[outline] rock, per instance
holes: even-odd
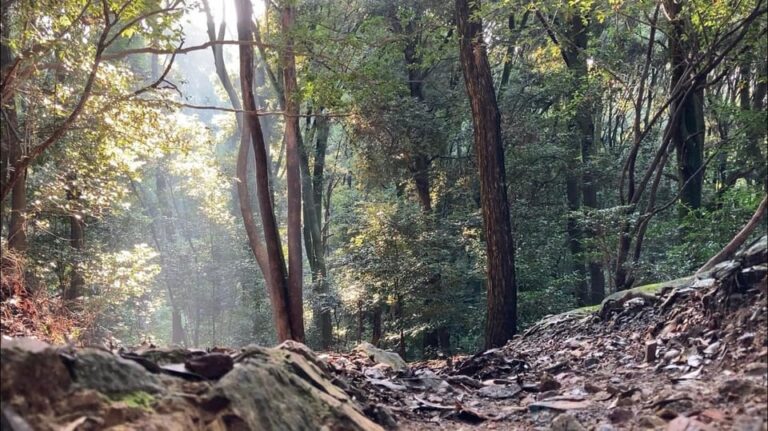
[[[670,349],[663,355],[663,359],[666,361],[670,361],[675,359],[676,358],[680,355],[680,351],[675,349]]]
[[[389,408],[381,404],[374,405],[370,405],[363,411],[367,416],[371,418],[377,423],[387,428],[393,429],[393,428],[397,427],[397,421],[392,413]]]
[[[654,429],[666,426],[667,422],[657,416],[646,415],[638,418],[636,422],[639,428],[643,428],[650,429]]]
[[[735,417],[733,423],[732,430],[737,431],[760,431],[764,430],[764,420],[761,416],[757,415],[753,416],[744,415],[740,415]]]
[[[91,389],[110,395],[115,394],[122,394],[140,391],[151,393],[158,393],[162,391],[160,380],[138,364],[115,355],[98,349],[87,348],[78,351],[70,363],[70,369],[74,381],[79,387]]]
[[[614,424],[620,424],[626,422],[631,419],[634,415],[632,411],[628,409],[620,408],[615,408],[607,415],[608,419]]]
[[[3,335],[0,341],[0,347],[3,348],[9,349],[13,348],[33,353],[38,353],[52,347],[48,343],[32,337],[20,337],[14,338]]]
[[[458,384],[467,386],[471,388],[482,388],[483,384],[479,381],[468,376],[462,375],[456,375],[452,376],[448,376],[446,381],[451,384]]]
[[[743,260],[745,268],[765,263],[768,259],[768,236],[763,236],[756,241],[747,249],[737,253],[737,257],[739,257]]]
[[[199,351],[194,351],[178,348],[170,348],[166,349],[150,349],[136,354],[153,362],[158,365],[161,365],[175,363],[183,363],[192,356],[205,354],[205,352]]]
[[[313,361],[306,358],[304,354],[282,348],[267,349],[261,348],[250,348],[239,355],[235,367],[216,383],[205,399],[209,409],[220,414],[228,412],[242,422],[243,429],[294,430],[328,429],[361,430],[383,430],[380,426],[364,416],[355,402],[348,397],[346,393],[332,383],[328,376]]]
[[[721,396],[727,399],[741,398],[750,395],[756,388],[755,384],[750,381],[751,380],[740,378],[733,378],[725,381],[719,386],[718,391]]]
[[[547,373],[543,373],[540,380],[539,387],[539,392],[544,392],[549,391],[556,390],[561,388],[561,383],[557,381],[554,377]]]
[[[523,390],[519,385],[514,384],[510,385],[499,385],[493,384],[484,387],[477,391],[478,395],[484,397],[494,399],[502,399],[511,398],[515,396]]]
[[[142,409],[138,407],[132,407],[123,402],[116,402],[111,404],[105,413],[103,418],[104,422],[102,425],[105,428],[124,423],[133,421],[143,416],[146,412]]]
[[[380,349],[369,343],[363,342],[353,350],[363,353],[372,360],[377,363],[381,363],[389,365],[396,371],[401,371],[407,369],[407,365],[405,362],[397,353]]]
[[[702,422],[683,416],[679,416],[674,419],[670,421],[667,427],[667,431],[710,431],[714,430],[714,428]]]
[[[552,431],[586,431],[586,429],[575,417],[567,413],[563,413],[559,415],[552,421],[550,429]]]
[[[706,357],[711,357],[716,356],[719,352],[721,345],[722,344],[718,341],[711,343],[707,348],[705,348],[703,352]]]
[[[58,353],[52,349],[26,349],[18,344],[6,349],[4,342],[0,352],[0,396],[5,404],[6,400],[21,413],[30,410],[45,413],[50,411],[51,400],[63,397],[70,389],[72,382],[69,372]]]
[[[748,364],[744,367],[744,371],[746,375],[755,376],[766,376],[768,373],[768,364],[760,362],[754,362]]]
[[[592,394],[598,393],[602,391],[602,388],[588,381],[584,383],[584,388],[585,392]]]
[[[756,284],[765,278],[768,273],[768,265],[763,264],[750,267],[742,270],[739,276],[739,281],[746,285],[752,285]]]
[[[208,379],[214,380],[220,378],[232,369],[234,364],[232,357],[223,353],[210,353],[205,355],[192,357],[185,362],[185,365],[187,369]]]
[[[650,342],[646,343],[645,355],[644,360],[646,362],[654,362],[657,358],[657,350],[658,344],[655,340]]]

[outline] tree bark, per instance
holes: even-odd
[[[690,211],[700,208],[702,200],[705,126],[703,109],[704,87],[702,79],[695,79],[690,84],[694,89],[672,100],[670,112],[674,113],[680,110],[677,118],[669,124],[673,144],[676,150],[678,181],[682,190],[680,196],[680,213],[682,217]],[[688,60],[699,56],[696,35],[691,32],[680,14],[686,3],[664,0],[664,9],[672,25],[669,43],[669,52],[672,69],[672,75],[670,91],[674,91],[683,82],[691,78],[695,73],[694,65]]]
[[[325,252],[322,234],[322,207],[324,162],[330,125],[326,117],[317,116],[313,128],[313,133],[309,134],[311,142],[313,135],[316,139],[314,160],[311,173],[307,152],[304,144],[299,144],[301,160],[301,172],[303,193],[304,237],[305,247],[312,275],[312,280],[316,301],[313,313],[314,326],[319,330],[319,348],[325,350],[331,347],[332,339],[332,322],[330,310],[326,306],[326,298],[329,292],[329,287],[327,281],[327,268],[325,260]]]
[[[592,161],[593,154],[596,149],[594,142],[595,128],[593,103],[584,96],[589,92],[579,91],[581,99],[576,109],[576,113],[570,127],[577,131],[579,143],[573,152],[574,158],[581,157],[581,179],[567,178],[567,194],[569,209],[582,207],[590,209],[598,209],[597,188]],[[565,40],[560,40],[560,49],[566,65],[571,72],[577,88],[588,85],[588,67],[585,52],[588,47],[588,29],[585,23],[587,17],[573,10],[568,20]],[[598,259],[587,255],[587,266],[589,270],[589,290],[583,281],[579,280],[578,297],[582,306],[600,303],[605,295],[605,282],[602,265]],[[584,253],[583,239],[595,237],[597,233],[591,229],[580,230],[575,225],[575,220],[569,217],[567,231],[570,236],[571,250],[580,253]],[[575,254],[574,269],[577,274],[585,275],[583,257]],[[581,195],[579,200],[579,192],[574,189],[580,186]],[[569,169],[569,176],[578,174]]]
[[[249,44],[239,44],[241,88],[243,107],[245,111],[243,133],[245,137],[250,139],[253,145],[256,170],[257,193],[263,228],[269,268],[265,276],[269,278],[268,286],[278,341],[303,338],[303,330],[294,330],[292,323],[286,269],[270,193],[269,178],[269,167],[264,139],[256,110],[257,108],[252,90],[253,80],[253,45]],[[239,41],[251,42],[253,38],[251,21],[252,11],[250,0],[237,0],[235,3],[238,17],[237,26]]]
[[[295,62],[292,33],[295,20],[295,9],[287,1],[281,11],[281,22],[284,39],[284,45],[281,56],[285,97],[284,119],[285,123],[287,200],[288,274],[288,301],[292,332],[296,341],[304,342],[303,303],[302,293],[303,275],[302,242],[302,193],[300,167],[299,128],[299,106]],[[307,194],[312,190],[306,190]]]
[[[479,0],[469,5],[467,0],[456,0],[456,19],[459,36],[460,60],[471,107],[474,130],[474,142],[480,180],[480,187],[487,256],[487,316],[485,334],[485,348],[502,346],[516,331],[516,291],[514,257],[514,246],[506,187],[504,156],[500,125],[500,117],[495,96],[493,81],[483,40],[482,22],[474,17],[479,7]]]
[[[80,270],[80,264],[81,254],[84,248],[84,232],[83,215],[79,208],[79,200],[81,194],[75,182],[76,178],[73,174],[69,176],[69,188],[67,192],[67,200],[73,203],[74,208],[70,210],[69,220],[70,224],[70,245],[74,255],[71,264],[71,270],[70,283],[68,288],[64,294],[64,299],[70,301],[82,296],[84,292],[85,281]]]
[[[7,104],[3,104],[0,111],[3,125],[1,129],[2,149],[2,183],[0,188],[4,188],[10,177],[9,167],[20,166],[24,155],[21,139],[18,135],[18,122],[15,101],[15,97],[11,96]],[[26,228],[26,188],[27,170],[24,166],[11,190],[11,209],[8,228],[8,248],[20,253],[25,253],[28,247]],[[5,71],[14,61],[11,49],[6,43],[10,35],[8,20],[10,12],[6,11],[2,16],[2,33],[3,37],[0,41],[0,70]]]

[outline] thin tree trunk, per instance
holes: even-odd
[[[252,141],[256,166],[257,193],[267,253],[269,269],[265,275],[270,280],[267,284],[270,291],[270,297],[278,341],[282,342],[289,339],[299,339],[298,335],[304,332],[296,333],[292,325],[286,269],[270,193],[269,178],[269,165],[266,154],[266,146],[256,111],[256,105],[252,89],[253,81],[253,45],[249,44],[239,44],[241,88],[243,107],[245,111],[243,134]],[[239,41],[251,42],[253,38],[251,21],[252,17],[252,8],[250,0],[236,0],[236,6],[238,19],[237,28]]]
[[[3,124],[1,128],[2,150],[2,181],[0,188],[4,188],[10,177],[9,167],[20,165],[24,154],[18,130],[18,122],[14,96],[9,101],[1,107],[0,112],[3,116],[0,120]],[[11,209],[8,228],[8,247],[16,252],[23,253],[28,249],[26,227],[26,188],[27,170],[24,166],[11,190]],[[5,70],[14,61],[11,49],[6,43],[10,35],[8,20],[10,12],[5,12],[2,17],[2,33],[3,37],[0,41],[0,70]],[[4,213],[0,206],[0,214]]]
[[[281,20],[283,35],[285,39],[281,57],[285,98],[285,122],[287,202],[288,272],[288,303],[293,339],[303,342],[304,336],[302,284],[303,283],[302,234],[302,189],[301,185],[299,135],[299,106],[292,32],[295,20],[295,9],[287,2],[281,9]],[[312,190],[306,190],[307,194]]]
[[[71,270],[70,283],[68,289],[63,295],[65,300],[73,300],[83,295],[85,281],[80,268],[80,264],[81,254],[84,248],[84,230],[83,217],[82,213],[79,209],[80,192],[75,182],[76,178],[73,174],[69,176],[69,189],[67,192],[67,200],[73,202],[73,208],[69,216],[70,228],[70,246],[73,250],[74,255],[71,264]]]
[[[501,136],[500,117],[496,101],[492,76],[483,40],[482,23],[475,16],[480,6],[479,1],[469,4],[468,0],[456,0],[456,19],[459,36],[460,58],[472,112],[475,151],[478,165],[487,257],[487,317],[485,335],[485,348],[499,347],[516,333],[516,293],[514,255],[514,246],[506,187],[503,145]]]

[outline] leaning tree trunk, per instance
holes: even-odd
[[[757,227],[761,219],[765,216],[768,203],[768,195],[765,195],[752,217],[747,223],[726,246],[697,271],[697,275],[711,269],[716,265],[730,258],[749,237]]]
[[[485,335],[485,348],[501,346],[516,332],[516,293],[514,255],[514,246],[506,187],[504,156],[500,125],[500,116],[495,96],[492,76],[483,40],[482,22],[474,16],[480,7],[479,0],[469,5],[469,0],[456,0],[456,19],[459,36],[460,58],[471,108],[474,131],[474,142],[480,180],[481,202],[486,240],[487,264],[487,317]]]
[[[241,91],[245,113],[242,133],[252,142],[256,167],[257,194],[261,216],[269,268],[265,276],[269,278],[267,284],[270,290],[270,297],[278,341],[292,339],[299,340],[303,338],[303,330],[294,329],[292,324],[286,268],[270,193],[269,168],[267,157],[266,146],[257,113],[257,109],[253,92],[253,45],[249,44],[253,41],[252,24],[252,6],[250,0],[237,0],[235,3],[238,17],[237,26],[239,40],[244,43],[239,45]]]

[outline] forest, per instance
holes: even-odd
[[[72,349],[99,346],[147,367],[146,348],[210,353],[214,359],[176,372],[205,376],[222,352],[244,362],[251,346],[284,346],[291,355],[325,355],[318,369],[338,369],[381,390],[412,391],[411,380],[392,377],[402,361],[451,367],[489,387],[510,388],[511,353],[562,343],[572,350],[582,335],[595,333],[595,345],[638,341],[638,361],[674,361],[663,354],[677,351],[687,376],[721,357],[704,353],[715,343],[752,334],[755,343],[733,361],[768,362],[765,340],[766,278],[765,238],[768,183],[768,2],[751,0],[3,0],[0,57],[2,148],[0,186],[1,263],[0,312],[3,340],[35,340]],[[657,330],[626,329],[652,318],[679,323],[713,318],[714,297],[728,306],[716,314],[734,338],[697,331],[698,352],[660,342]],[[417,396],[414,410],[461,422],[498,420],[464,402]],[[355,414],[388,428],[388,415],[405,425],[423,420],[403,414],[390,398],[377,394],[393,413],[351,412],[337,429],[368,429]],[[398,356],[383,376],[343,356],[362,349],[378,364]],[[551,316],[574,316],[572,309],[595,318],[588,323],[554,324]],[[667,418],[671,430],[719,422],[713,415],[671,428],[684,414]],[[567,385],[561,371],[548,369],[535,380]],[[550,417],[552,429],[586,429],[579,423]],[[587,401],[536,398],[548,412],[554,403]],[[620,328],[611,335],[592,325],[599,320]],[[3,376],[3,398],[20,384]],[[721,429],[741,429],[729,412]],[[637,301],[651,308],[627,320]],[[233,426],[221,412],[222,429],[262,429]],[[633,387],[607,391],[618,400]],[[297,424],[266,429],[321,429]],[[743,407],[748,401],[727,396],[728,403]],[[529,391],[518,373],[519,394]],[[475,385],[446,379],[445,385]],[[764,402],[765,392],[748,392]]]

